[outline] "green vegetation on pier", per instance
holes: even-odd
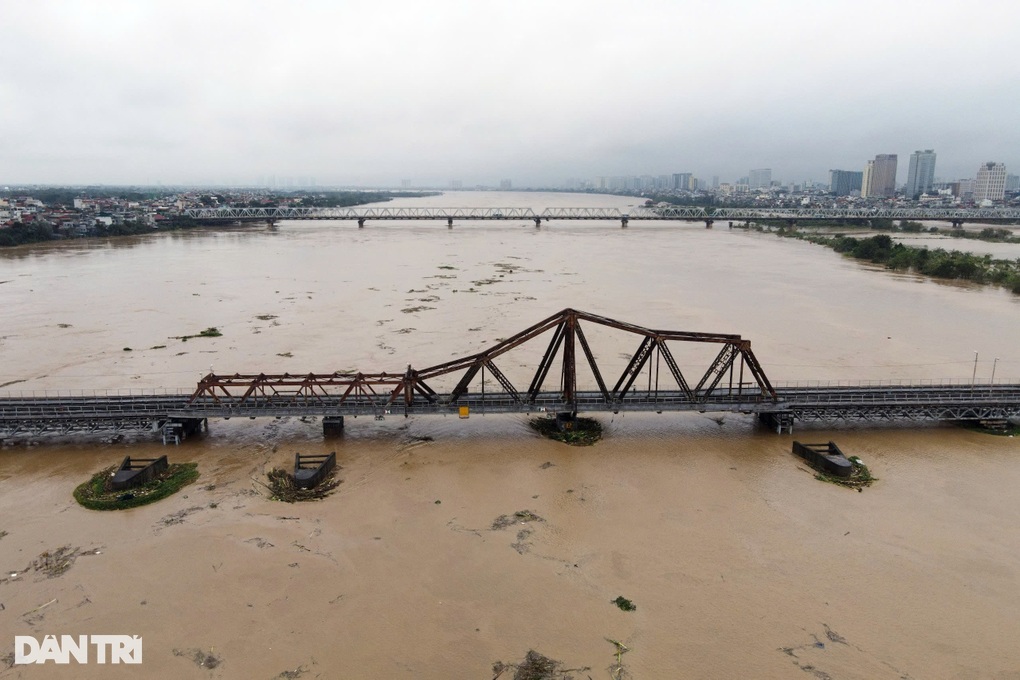
[[[572,429],[561,429],[555,418],[542,417],[530,419],[529,423],[530,427],[545,437],[576,446],[588,446],[592,445],[601,439],[603,431],[601,423],[595,419],[584,417],[575,417]]]
[[[172,464],[152,481],[127,490],[113,490],[111,482],[117,466],[108,467],[97,473],[89,480],[78,486],[73,493],[74,497],[80,505],[93,510],[120,510],[145,505],[169,496],[198,479],[197,463]]]

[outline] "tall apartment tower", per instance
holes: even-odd
[[[693,175],[692,173],[673,173],[671,178],[672,182],[672,187],[674,190],[689,191],[692,189],[691,182]]]
[[[907,198],[916,200],[920,195],[930,191],[934,182],[934,173],[936,158],[935,152],[931,149],[923,151],[917,150],[911,155],[905,194]]]
[[[862,180],[862,197],[894,197],[895,189],[897,166],[897,154],[878,154],[873,161],[868,161]]]
[[[996,201],[1002,201],[1004,196],[1006,177],[1006,169],[1004,163],[986,162],[979,167],[974,189],[974,200],[978,202],[985,200]]]
[[[771,168],[766,168],[764,169],[757,169],[749,171],[748,180],[749,189],[768,188],[771,184]]]
[[[867,198],[873,196],[871,188],[872,182],[872,177],[874,173],[874,160],[868,160],[862,174],[861,191],[861,198]]]
[[[862,190],[863,172],[839,170],[830,170],[830,179],[829,192],[837,196],[846,196],[855,191]]]

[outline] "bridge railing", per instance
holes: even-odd
[[[48,400],[64,398],[72,399],[93,398],[136,397],[143,397],[147,396],[158,397],[168,396],[173,397],[190,396],[194,388],[123,388],[116,389],[69,390],[65,389],[17,390],[0,392],[0,399],[43,399]]]
[[[567,207],[538,209],[514,207],[473,208],[461,207],[343,207],[324,208],[294,207],[253,208],[224,206],[216,208],[186,208],[180,214],[199,220],[231,221],[242,220],[363,220],[368,219],[391,220],[459,219],[471,220],[558,219],[572,220],[583,219],[608,220],[630,219],[667,220],[745,220],[768,219],[801,220],[840,219],[901,219],[961,221],[1020,221],[1020,208],[836,208],[819,206],[799,208],[775,207],[726,207],[710,209],[694,206],[666,206],[637,206],[624,211],[618,208]]]
[[[895,379],[835,380],[812,380],[778,381],[772,383],[777,390],[783,388],[827,388],[860,387],[865,388],[882,387],[988,387],[991,383],[987,380],[983,381],[960,378],[925,379],[897,378]],[[995,385],[1020,384],[1020,380],[1000,380],[996,379]]]

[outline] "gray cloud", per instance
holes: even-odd
[[[917,148],[936,148],[939,177],[971,177],[983,160],[1005,161],[1011,171],[1020,170],[1020,135],[1014,113],[1020,109],[1020,77],[1011,35],[1020,22],[1020,4],[981,0],[964,7],[952,2],[833,1],[592,3],[571,0],[500,3],[457,1],[259,2],[2,0],[6,39],[0,43],[0,182],[251,182],[268,175],[314,176],[318,183],[394,184],[403,178],[444,185],[451,178],[490,184],[509,176],[518,185],[560,182],[570,176],[691,172],[732,181],[753,167],[770,167],[783,180],[826,179],[828,168],[859,168],[877,153],[899,153],[905,176],[906,157]]]

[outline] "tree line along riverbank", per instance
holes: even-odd
[[[827,247],[855,259],[883,265],[889,269],[910,272],[942,280],[963,280],[981,284],[1001,286],[1020,296],[1020,258],[1009,260],[955,250],[909,246],[897,242],[887,233],[880,233],[869,236],[841,234],[828,235],[816,233],[816,227],[847,228],[845,224],[821,224],[808,228],[791,227],[785,222],[772,221],[748,226],[754,230],[771,232],[781,237],[798,239]],[[895,233],[943,233],[959,238],[1001,243],[1020,243],[1020,239],[1007,229],[989,227],[976,232],[965,232],[959,229],[951,230],[925,229],[917,222],[902,222],[898,225],[881,225],[880,230]]]

